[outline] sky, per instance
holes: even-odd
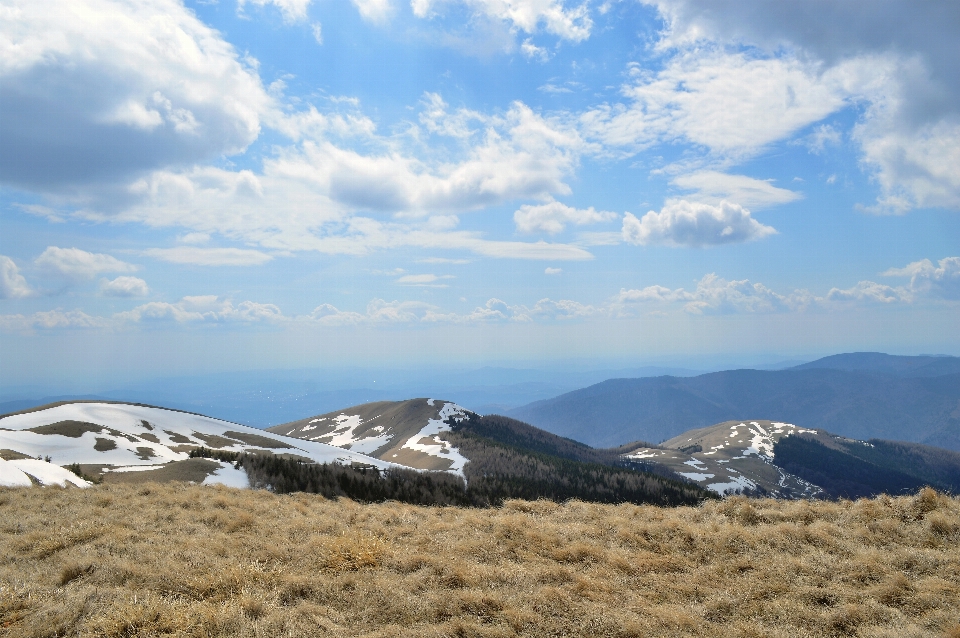
[[[0,0],[0,385],[59,379],[132,379],[163,374],[306,367],[373,366],[579,365],[598,361],[637,365],[727,356],[809,357],[848,351],[960,354],[960,29],[960,3],[697,0],[129,0]]]

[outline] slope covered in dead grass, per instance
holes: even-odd
[[[174,484],[141,486],[103,485],[88,489],[21,488],[0,490],[0,636],[233,636],[730,636],[960,636],[960,501],[926,490],[915,496],[833,503],[731,500],[675,509],[649,506],[510,501],[498,509],[430,508],[392,503],[365,505],[302,494],[288,495]]]

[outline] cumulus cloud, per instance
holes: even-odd
[[[893,268],[882,274],[889,277],[910,277],[909,289],[915,293],[936,298],[951,299],[955,300],[960,299],[960,257],[948,257],[940,260],[936,265],[929,259],[913,262],[902,268]]]
[[[853,287],[845,289],[832,288],[826,295],[826,299],[832,301],[866,301],[887,304],[912,301],[913,296],[910,291],[903,288],[896,288],[870,281],[861,281]]]
[[[740,205],[722,202],[717,206],[683,200],[667,202],[661,212],[649,211],[640,219],[629,213],[624,215],[622,233],[624,241],[638,245],[703,246],[746,242],[756,240],[776,233],[776,230],[753,219],[749,211]]]
[[[615,212],[597,211],[592,207],[585,209],[579,209],[554,201],[545,204],[535,205],[523,205],[514,214],[514,221],[519,232],[526,233],[542,231],[552,235],[563,231],[567,224],[584,225],[598,223],[615,219],[619,216]]]
[[[683,303],[684,310],[691,314],[770,313],[807,308],[814,300],[813,296],[806,291],[797,291],[790,295],[781,295],[760,283],[753,283],[748,280],[726,280],[712,273],[705,276],[698,282],[695,290],[673,289],[655,285],[640,289],[622,289],[612,302],[612,306],[620,311],[634,304],[649,302],[669,303],[676,302]]]
[[[117,297],[135,297],[146,296],[149,292],[149,288],[144,280],[136,277],[126,276],[121,276],[111,280],[102,279],[100,289],[102,295]]]
[[[670,183],[683,189],[696,191],[695,195],[685,195],[683,199],[699,201],[716,205],[725,200],[752,209],[757,209],[792,202],[802,197],[800,193],[774,186],[769,180],[761,180],[742,175],[734,175],[716,171],[704,170],[675,177]]]
[[[956,3],[931,3],[879,2],[866,13],[855,3],[780,2],[757,5],[729,0],[651,0],[668,22],[660,45],[663,50],[703,51],[717,44],[757,47],[770,58],[794,51],[793,59],[803,58],[821,69],[820,78],[833,87],[829,93],[868,104],[851,137],[860,144],[864,163],[882,189],[876,204],[863,209],[879,213],[903,213],[915,207],[960,208],[960,169],[957,160],[960,131],[960,85],[956,80],[960,71],[960,42],[951,26],[960,21],[960,6]],[[832,130],[820,128],[809,138],[813,149],[832,140]],[[835,99],[824,106],[836,105]]]
[[[138,270],[136,266],[119,260],[109,255],[100,253],[92,253],[76,248],[61,248],[54,246],[49,246],[35,261],[35,265],[47,273],[76,281],[92,279],[101,273],[126,272],[131,272]]]
[[[276,156],[265,161],[262,173],[199,166],[184,171],[157,171],[135,182],[128,191],[137,200],[118,215],[88,210],[81,213],[89,219],[134,221],[153,226],[179,226],[196,233],[215,234],[271,249],[355,254],[401,246],[468,250],[490,256],[541,259],[588,259],[593,256],[581,248],[555,244],[488,241],[476,233],[454,231],[460,213],[518,199],[547,199],[571,192],[565,180],[576,166],[583,143],[577,132],[561,122],[541,116],[522,103],[514,103],[506,113],[487,117],[464,112],[449,112],[444,102],[428,96],[422,116],[430,133],[453,140],[460,161],[425,161],[400,152],[386,140],[375,137],[365,138],[373,148],[382,148],[382,152],[360,152],[340,147],[327,140],[305,139],[301,144],[281,149]],[[396,221],[386,224],[367,215],[392,214]],[[405,221],[426,217],[430,220],[418,226]]]
[[[549,275],[557,275],[562,273],[562,268],[547,267],[544,272],[544,274]]]
[[[226,248],[203,248],[191,246],[180,246],[166,249],[156,248],[146,250],[142,254],[170,263],[209,266],[243,266],[260,265],[274,259],[271,255],[252,249]]]
[[[391,0],[351,0],[363,19],[369,22],[380,24],[385,23],[392,15],[394,11],[394,7]]]
[[[0,95],[0,139],[0,183],[44,192],[73,190],[94,182],[115,182],[140,171],[203,160],[240,151],[259,136],[261,116],[275,107],[256,73],[216,31],[206,26],[178,0],[139,0],[130,2],[53,0],[42,3],[16,0],[7,3],[0,29],[0,80],[4,88]]]
[[[212,322],[216,323],[231,322],[253,323],[280,320],[283,316],[279,308],[272,304],[262,304],[246,300],[234,306],[231,300],[212,295],[206,296],[185,296],[178,303],[158,302],[151,302],[114,315],[113,320],[120,322],[166,322],[189,323]]]
[[[610,311],[616,315],[630,314],[630,308],[642,304],[682,304],[684,311],[692,314],[759,313],[793,312],[814,309],[828,310],[832,308],[861,304],[893,305],[944,300],[951,301],[960,300],[960,257],[947,257],[935,264],[929,260],[914,262],[903,268],[890,269],[882,274],[891,277],[910,277],[909,285],[896,287],[866,280],[847,288],[832,287],[823,297],[816,295],[807,290],[799,289],[787,294],[778,293],[763,284],[742,280],[727,280],[712,273],[703,277],[691,291],[654,285],[639,289],[622,289],[610,302]]]
[[[0,299],[19,298],[30,296],[34,293],[27,284],[25,278],[21,275],[15,262],[7,256],[0,255]]]

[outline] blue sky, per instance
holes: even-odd
[[[512,362],[610,361],[643,364],[728,354],[807,356],[855,350],[960,354],[960,4],[825,2],[469,0],[224,0],[209,2],[166,0],[0,0],[0,383],[9,384],[53,378],[128,378],[167,373],[307,366],[500,364]]]

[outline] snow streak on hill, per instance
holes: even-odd
[[[767,421],[729,421],[706,428],[689,431],[662,444],[662,449],[641,447],[624,454],[627,458],[663,464],[684,477],[719,494],[762,489],[774,496],[815,496],[822,489],[782,469],[774,463],[774,445],[783,437],[802,433],[817,434],[816,430],[802,428],[791,424]]]
[[[452,402],[421,398],[406,401],[369,403],[272,427],[267,431],[301,439],[325,443],[368,454],[374,457],[419,469],[448,471],[463,476],[463,469],[468,461],[457,448],[444,439],[442,435],[451,430],[448,421],[461,421],[467,418],[468,411]]]

